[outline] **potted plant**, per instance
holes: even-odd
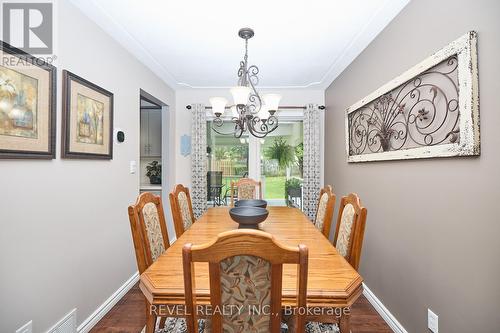
[[[161,184],[161,163],[160,165],[158,161],[153,161],[147,165],[146,168],[147,171],[146,176],[149,177],[151,185],[152,184]]]
[[[277,160],[279,170],[286,170],[287,179],[290,177],[291,167],[295,160],[294,148],[288,144],[286,139],[280,136],[274,138],[273,144],[269,147],[265,149],[264,153],[265,157],[271,160]]]

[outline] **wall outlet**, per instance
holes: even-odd
[[[429,308],[428,310],[428,328],[434,333],[438,333],[438,315],[437,315],[432,311]]]
[[[15,331],[15,333],[32,333],[32,321],[30,321]]]

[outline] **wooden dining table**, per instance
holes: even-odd
[[[350,332],[350,307],[362,293],[362,278],[338,252],[330,242],[308,219],[299,209],[286,207],[268,207],[269,217],[258,226],[260,230],[270,233],[279,241],[289,246],[306,245],[309,251],[307,294],[307,309],[307,321],[338,322],[341,333]],[[229,207],[210,208],[140,276],[140,287],[150,305],[160,308],[174,307],[185,304],[182,253],[182,248],[185,243],[203,244],[213,240],[219,233],[239,228],[237,224],[229,217]],[[210,297],[208,263],[196,263],[195,268],[196,290],[196,305],[210,305]],[[296,301],[296,289],[297,269],[292,265],[283,265],[282,306],[293,306]],[[175,316],[175,311],[168,310],[169,316]]]

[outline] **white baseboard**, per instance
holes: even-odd
[[[102,304],[86,319],[78,326],[77,331],[79,333],[88,333],[104,316],[139,280],[139,274],[140,273],[136,272]]]
[[[383,304],[363,282],[364,291],[363,289],[363,294],[381,316],[384,320],[395,333],[408,333],[406,330],[398,321],[389,311]]]

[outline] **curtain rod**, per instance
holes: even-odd
[[[308,107],[306,106],[281,106],[277,109],[281,110],[288,109],[305,109]],[[324,105],[320,105],[317,107],[321,110],[325,110],[325,106]],[[213,108],[210,106],[205,106],[206,111],[207,110],[211,110]],[[192,108],[191,105],[187,105],[186,108],[186,109],[190,110]],[[231,108],[230,106],[226,106],[225,109],[229,109]]]

